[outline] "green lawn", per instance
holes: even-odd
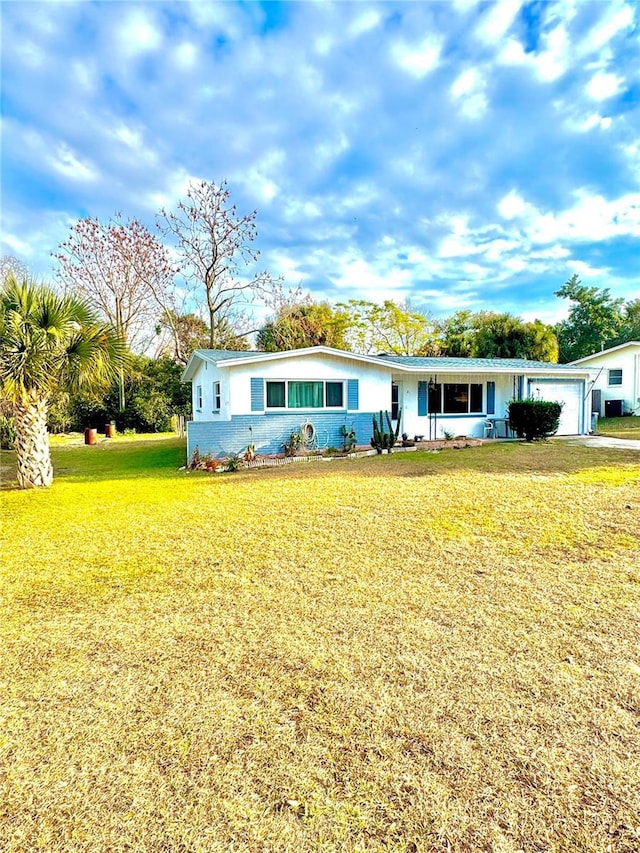
[[[222,474],[180,473],[185,448],[174,438],[54,447],[55,481],[51,490],[22,492],[10,488],[12,454],[3,454],[0,596],[0,850],[279,853],[378,851],[398,853],[586,853],[640,850],[640,454],[553,442],[497,444],[437,454],[416,453]]]
[[[597,434],[629,439],[640,439],[640,416],[629,416],[631,417],[611,418],[602,418],[598,420]]]

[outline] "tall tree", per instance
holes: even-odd
[[[342,349],[349,349],[345,336],[349,321],[347,313],[334,308],[326,302],[316,303],[308,296],[300,301],[282,303],[273,318],[260,329],[257,336],[257,349],[269,352],[292,350],[321,345]]]
[[[475,314],[468,310],[461,310],[440,321],[438,325],[442,338],[442,345],[443,355],[450,357],[471,357],[473,342],[475,334]]]
[[[253,245],[257,235],[256,210],[244,215],[238,213],[236,205],[232,204],[226,180],[217,185],[213,182],[203,181],[190,185],[185,199],[178,201],[176,212],[160,210],[158,226],[164,235],[173,238],[182,261],[182,274],[204,294],[209,320],[209,347],[219,349],[222,331],[230,326],[235,328],[246,319],[246,310],[255,299],[271,287],[273,278],[266,272],[256,272],[254,268],[260,253]]]
[[[338,303],[338,307],[345,310],[349,319],[349,328],[346,335],[347,342],[354,351],[366,354],[382,352],[398,355],[438,355],[440,351],[440,342],[438,330],[434,320],[427,316],[414,310],[410,304],[398,305],[390,300],[383,301],[382,305],[364,300],[351,300],[345,304]]]
[[[626,302],[623,307],[622,314],[621,330],[619,335],[615,342],[617,344],[625,343],[629,341],[640,341],[640,298]]]
[[[471,356],[479,358],[522,358],[537,361],[558,362],[558,345],[556,337],[552,329],[539,321],[526,323],[519,318],[507,313],[481,312],[474,317],[474,333],[471,346]]]
[[[152,338],[157,317],[169,309],[175,310],[173,303],[173,281],[177,270],[171,265],[167,250],[157,238],[137,219],[124,220],[117,214],[106,223],[89,217],[74,222],[66,240],[59,245],[59,251],[53,255],[60,262],[59,276],[66,288],[80,297],[115,328],[131,349],[144,349]]]
[[[52,396],[58,389],[75,390],[88,389],[111,380],[124,365],[126,350],[124,343],[113,328],[100,322],[86,302],[69,294],[61,296],[49,288],[37,285],[26,279],[19,281],[10,274],[0,294],[0,391],[11,402],[15,421],[18,481],[22,488],[51,485],[53,477],[47,430],[47,413]]]
[[[554,295],[569,300],[571,304],[567,319],[557,324],[556,329],[560,351],[560,362],[566,363],[597,352],[610,346],[619,339],[622,330],[623,320],[621,310],[624,300],[611,297],[610,290],[583,286],[575,273]]]
[[[162,315],[157,326],[159,340],[155,348],[157,356],[170,356],[177,364],[185,365],[195,349],[209,347],[209,330],[207,325],[200,317],[193,313],[179,314],[175,312],[167,312]],[[218,332],[218,348],[237,351],[247,351],[250,347],[246,338],[238,334],[225,323],[221,323]]]
[[[176,270],[171,266],[166,249],[137,218],[123,221],[118,213],[106,223],[90,218],[80,219],[71,226],[69,235],[54,256],[60,263],[59,276],[67,291],[77,295],[110,324],[131,349],[145,350],[152,340],[156,318],[165,311],[170,319],[176,313],[174,292],[172,285]],[[120,379],[120,410],[125,408],[124,375]]]
[[[537,361],[558,362],[558,344],[553,328],[539,321],[525,322],[520,318],[506,313],[460,311],[442,321],[441,328],[443,339],[443,354],[452,357],[499,358],[524,358]]]

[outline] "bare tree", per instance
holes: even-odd
[[[246,308],[259,296],[267,292],[273,286],[273,280],[267,272],[251,272],[249,268],[258,263],[259,251],[252,246],[257,235],[256,223],[257,210],[242,216],[238,214],[236,205],[231,203],[226,181],[222,181],[218,187],[214,182],[203,181],[190,185],[184,200],[179,201],[175,213],[161,208],[158,226],[164,236],[170,236],[175,240],[186,279],[204,290],[209,322],[209,344],[212,349],[221,346],[224,331],[233,328],[241,334],[249,333],[247,328],[239,329],[240,322],[246,319]]]
[[[66,289],[84,298],[93,309],[115,327],[118,334],[131,349],[144,350],[153,337],[156,317],[169,310],[175,312],[175,292],[172,285],[177,270],[171,267],[166,247],[137,219],[124,220],[117,214],[105,224],[94,218],[80,219],[71,226],[69,237],[59,245],[59,251],[53,255],[60,262],[59,275]],[[124,408],[124,383],[121,377],[120,388],[120,407]]]
[[[0,283],[4,283],[12,273],[16,280],[22,280],[28,278],[28,271],[26,265],[16,257],[12,255],[5,255],[0,258]]]

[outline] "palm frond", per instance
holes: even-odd
[[[123,366],[126,359],[126,350],[123,342],[111,327],[102,325],[85,302],[70,295],[62,295],[49,288],[28,280],[18,282],[14,276],[9,276],[0,294],[0,328],[2,332],[0,347],[0,386],[7,397],[16,400],[34,393],[47,396],[61,387],[71,390],[77,388],[89,389],[96,385],[102,385],[112,379]]]

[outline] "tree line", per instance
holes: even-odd
[[[356,300],[334,303],[315,300],[300,287],[286,289],[284,282],[258,266],[256,210],[240,214],[225,183],[202,181],[191,185],[173,210],[159,210],[154,233],[138,220],[117,213],[106,222],[87,216],[76,221],[52,255],[58,265],[54,280],[49,286],[34,284],[22,262],[12,257],[1,258],[0,435],[23,430],[22,444],[35,454],[33,432],[43,429],[64,431],[115,419],[119,429],[166,430],[172,413],[189,413],[190,390],[179,382],[182,369],[196,348],[246,350],[277,351],[324,345],[359,353],[488,358],[515,358],[564,363],[625,341],[640,339],[640,300],[613,299],[608,289],[584,286],[574,274],[554,295],[569,302],[568,318],[554,326],[495,311],[459,311],[446,318],[436,318],[406,302]],[[262,320],[256,324],[254,309],[259,306]],[[37,454],[44,455],[41,433]],[[96,346],[96,334],[103,342],[102,350]]]

